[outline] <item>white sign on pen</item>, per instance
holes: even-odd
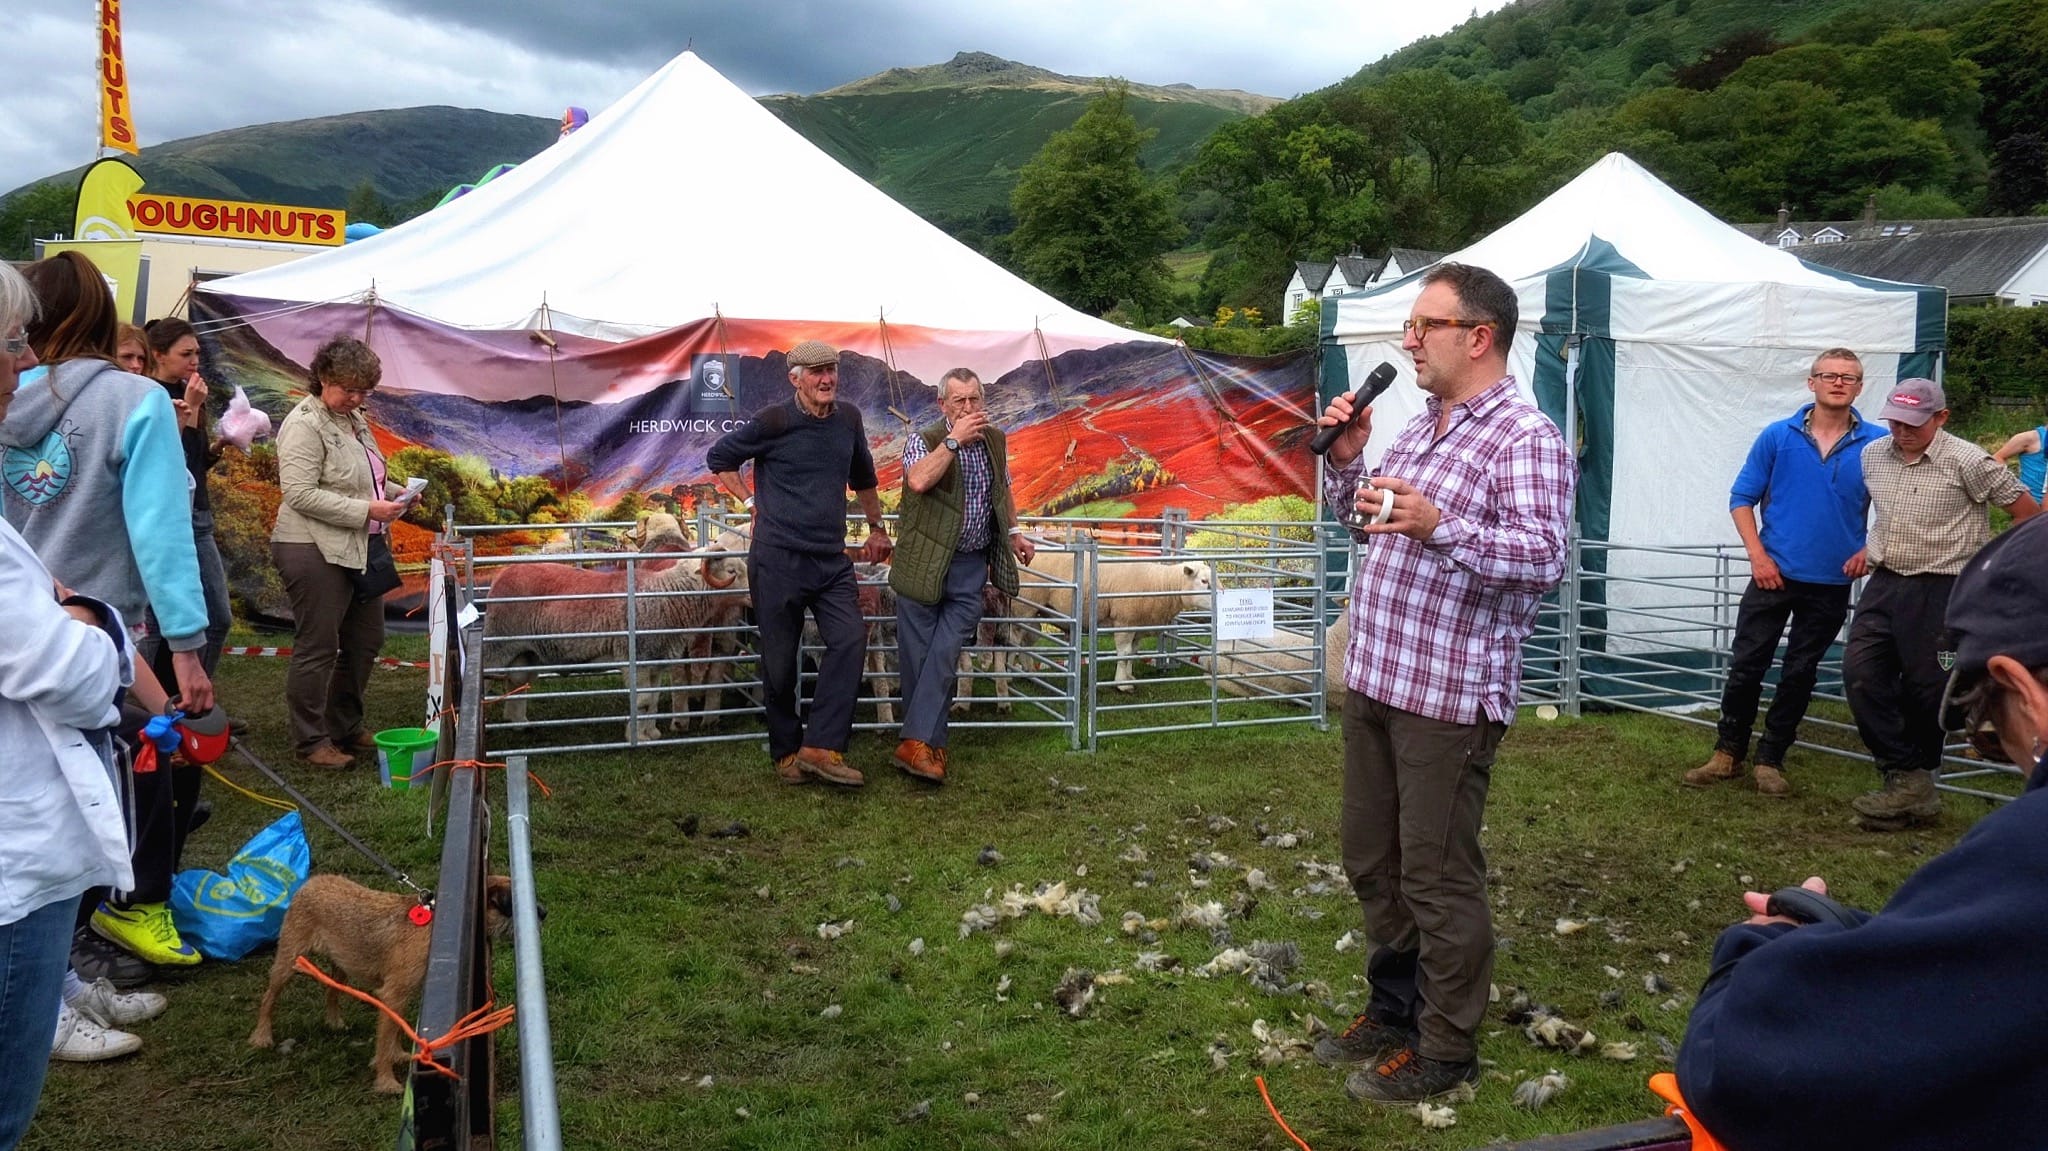
[[[1269,587],[1218,590],[1217,597],[1216,637],[1218,641],[1271,638],[1275,634],[1274,621],[1273,590]]]

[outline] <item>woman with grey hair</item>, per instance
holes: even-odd
[[[0,1065],[12,1069],[0,1077],[0,1151],[15,1148],[33,1116],[59,1019],[74,919],[81,895],[98,885],[125,888],[133,884],[125,824],[114,780],[109,729],[118,718],[117,699],[133,673],[122,618],[114,608],[61,587],[15,528],[0,520],[0,597],[10,621],[0,633],[0,807],[0,940]],[[35,295],[17,271],[0,262],[0,420],[14,399],[22,369],[35,363],[25,329],[35,310]]]

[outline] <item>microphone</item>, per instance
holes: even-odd
[[[1391,363],[1384,361],[1372,371],[1351,398],[1353,408],[1351,420],[1355,421],[1361,412],[1375,400],[1395,379],[1396,369]],[[1325,455],[1339,436],[1349,427],[1348,423],[1325,426],[1319,429],[1309,444],[1309,450],[1316,455]]]

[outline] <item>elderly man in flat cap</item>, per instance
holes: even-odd
[[[1936,819],[1941,811],[1936,779],[1944,745],[1939,703],[1956,655],[1943,621],[1958,572],[1992,538],[1986,507],[2005,507],[2018,522],[2037,514],[2039,506],[2005,468],[1981,448],[1942,430],[1949,414],[1943,388],[1931,379],[1911,378],[1897,382],[1879,414],[1892,434],[1869,445],[1861,460],[1874,515],[1866,546],[1869,581],[1858,603],[1843,656],[1844,689],[1860,734],[1883,776],[1882,788],[1851,801],[1861,827],[1875,832],[1896,831]]]
[[[710,447],[706,462],[723,486],[752,511],[749,582],[756,614],[770,752],[779,779],[796,785],[816,779],[844,786],[861,786],[864,775],[845,761],[865,656],[866,631],[845,539],[846,491],[852,488],[870,525],[862,556],[871,563],[888,559],[892,545],[884,526],[875,466],[859,409],[838,399],[838,350],[817,340],[804,340],[785,356],[794,392],[789,400],[769,407]],[[798,715],[799,644],[806,610],[814,617],[825,647],[806,724]],[[739,468],[753,462],[753,491],[740,479]]]

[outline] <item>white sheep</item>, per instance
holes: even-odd
[[[1111,629],[1118,658],[1114,685],[1120,693],[1135,691],[1130,665],[1140,629],[1163,629],[1184,611],[1209,609],[1216,577],[1211,563],[1190,558],[1094,563],[1100,570],[1095,593],[1097,623],[1104,629]],[[1075,617],[1075,586],[1075,573],[1075,551],[1041,550],[1034,559],[1026,576],[1017,601],[1058,617]],[[1084,564],[1079,587],[1086,588],[1089,571]]]
[[[1222,678],[1218,689],[1228,695],[1255,698],[1276,693],[1301,694],[1310,690],[1307,673],[1313,667],[1306,653],[1314,638],[1305,631],[1292,628],[1277,628],[1273,638],[1228,640],[1220,644],[1217,659],[1219,677],[1240,676],[1244,679]],[[1340,710],[1346,690],[1344,669],[1349,640],[1348,611],[1341,610],[1325,631],[1324,681],[1327,710]]]
[[[636,718],[628,726],[628,738],[658,739],[660,725],[647,714],[656,711],[661,679],[668,677],[677,730],[688,729],[691,697],[699,697],[707,726],[720,698],[719,678],[710,663],[716,630],[737,625],[747,605],[746,563],[742,536],[726,531],[705,555],[638,563],[633,600],[638,641]],[[620,666],[627,662],[625,571],[594,571],[555,562],[513,565],[494,580],[484,623],[488,664],[510,668],[504,673],[515,687],[530,683],[533,676],[520,665],[594,664]],[[526,720],[525,698],[515,695],[506,702],[506,719],[517,724]],[[676,668],[667,662],[688,658],[691,662]]]

